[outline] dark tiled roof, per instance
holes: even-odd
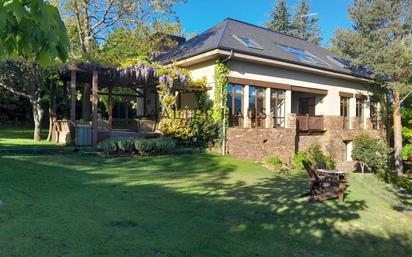
[[[301,65],[357,76],[368,77],[368,72],[363,69],[356,69],[347,65],[343,65],[334,59],[340,57],[326,49],[297,37],[292,36],[277,32],[261,27],[229,18],[193,38],[167,53],[159,56],[156,60],[164,64],[188,58],[215,49],[227,50],[271,59],[278,60]],[[283,50],[278,45],[278,44],[300,49],[305,50],[323,61],[324,65],[315,64],[302,61],[294,57],[294,55]],[[262,49],[251,48],[247,46],[233,36],[249,38],[259,45]]]

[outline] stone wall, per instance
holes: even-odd
[[[289,162],[290,160],[297,151],[308,149],[312,143],[318,143],[324,151],[333,157],[339,167],[345,170],[355,166],[349,162],[345,161],[344,155],[346,151],[346,146],[345,142],[352,141],[360,134],[366,133],[374,137],[379,138],[385,141],[385,131],[382,126],[380,130],[370,129],[364,129],[357,127],[353,129],[348,129],[344,128],[344,121],[342,117],[338,116],[325,116],[325,132],[297,133],[295,124],[297,118],[293,115],[288,116],[288,128],[229,128],[227,136],[227,145],[229,154],[242,159],[248,159],[261,161],[265,161],[268,156],[274,155],[279,157],[285,162]]]
[[[275,155],[282,159],[283,162],[288,162],[295,152],[295,142],[296,132],[294,129],[282,128],[229,128],[227,135],[227,145],[228,153],[238,158],[252,160],[265,161],[270,156]]]

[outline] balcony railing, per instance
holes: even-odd
[[[322,115],[310,115],[306,114],[308,115],[298,115],[296,116],[297,128],[298,131],[325,131],[324,124],[324,116]]]

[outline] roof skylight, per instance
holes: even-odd
[[[248,47],[256,49],[263,50],[263,48],[261,46],[251,39],[250,38],[242,37],[234,35],[232,36],[239,41],[244,45]]]
[[[350,61],[349,61],[345,59],[340,57],[328,56],[328,60],[329,59],[342,68],[351,68],[351,64]]]
[[[277,46],[279,47],[286,52],[290,53],[291,54],[297,59],[304,62],[320,65],[324,65],[323,66],[327,65],[327,63],[323,61],[309,52],[308,51],[296,48],[278,44]]]

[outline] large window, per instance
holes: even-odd
[[[358,117],[363,118],[364,114],[364,100],[361,98],[357,98],[356,101],[356,117]]]
[[[256,87],[251,87],[253,86],[249,87],[249,100],[248,117],[250,120],[251,127],[265,127],[265,121],[266,117],[265,110],[265,90],[264,88]]]
[[[343,117],[344,117],[343,126],[345,128],[349,128],[349,108],[350,98],[346,97],[340,97],[340,116]]]
[[[271,120],[271,126],[274,127],[285,127],[285,90],[272,89],[270,90],[271,94],[270,96]]]
[[[229,125],[232,126],[243,126],[244,117],[243,116],[243,86],[239,85],[233,85],[229,84],[227,87],[227,103],[229,110]]]

